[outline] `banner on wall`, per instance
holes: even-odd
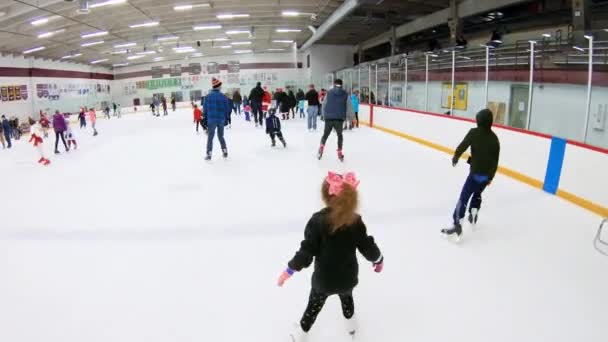
[[[199,63],[190,63],[189,66],[190,71],[189,72],[190,75],[200,75],[202,70],[201,69],[201,64]]]
[[[8,101],[14,101],[15,99],[15,87],[13,86],[8,86]]]
[[[228,61],[227,64],[227,69],[229,74],[234,73],[239,73],[240,71],[240,62],[238,61]]]
[[[151,69],[152,78],[161,78],[164,76],[162,67],[160,66],[152,66]]]
[[[210,74],[219,74],[220,68],[219,69],[219,64],[215,62],[208,62],[206,68],[207,66],[207,73]]]
[[[170,65],[170,76],[174,77],[178,77],[181,76],[182,71],[181,66],[181,64],[173,64],[175,65]]]
[[[2,101],[8,101],[9,96],[8,95],[8,87],[6,86],[2,86],[0,89],[0,90]]]
[[[181,87],[181,78],[169,78],[167,79],[151,80],[147,81],[147,89],[150,90],[166,88],[177,87]]]

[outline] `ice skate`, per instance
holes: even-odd
[[[55,150],[54,153],[55,154],[57,155],[61,153],[57,150]]]
[[[290,335],[290,342],[304,342],[308,341],[308,333],[304,332],[302,329],[300,324],[299,323],[294,326],[294,330]]]
[[[469,223],[470,223],[474,226],[476,225],[478,218],[478,209],[476,208],[472,208],[469,214],[468,219]]]
[[[227,149],[222,149],[223,154],[223,158],[225,159],[228,158],[228,153]]]
[[[344,160],[344,153],[343,155],[342,150],[338,150],[338,158],[342,163]]]
[[[450,240],[457,243],[461,241],[460,240],[462,233],[462,228],[460,224],[461,223],[457,223],[451,228],[442,229],[441,232],[447,236]]]
[[[271,147],[275,147],[276,146],[276,142],[274,141],[272,141],[271,146]]]
[[[324,145],[321,145],[318,152],[318,159],[321,160],[323,155],[324,147]]]
[[[211,153],[207,153],[204,159],[206,161],[211,161],[212,158]]]
[[[45,158],[43,157],[41,157],[38,162],[39,163],[44,163],[45,162]]]
[[[286,141],[283,139],[281,139],[281,142],[283,145],[285,149],[287,146]]]
[[[51,163],[50,160],[47,159],[46,158],[42,164],[43,166],[47,166]]]
[[[349,319],[346,319],[346,330],[349,336],[354,340],[355,338],[358,327],[358,322],[356,318],[356,316],[352,315],[354,316]]]

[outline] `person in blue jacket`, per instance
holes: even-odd
[[[5,139],[7,143],[7,147],[10,149],[12,146],[11,140],[11,136],[10,132],[12,131],[12,128],[9,121],[8,120],[5,116],[6,115],[2,115],[2,122],[1,122]]]
[[[220,142],[224,158],[228,158],[228,153],[226,143],[224,137],[224,127],[226,124],[228,116],[232,110],[229,100],[221,91],[222,82],[216,78],[212,78],[212,89],[205,98],[203,106],[204,110],[204,115],[207,121],[208,129],[208,133],[207,148],[205,160],[211,160],[213,147],[213,141],[216,131]]]
[[[351,97],[352,104],[355,117],[355,127],[359,128],[359,120],[358,116],[359,108],[359,91],[357,90],[355,90]]]

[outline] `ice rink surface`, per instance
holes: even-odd
[[[345,164],[337,162],[334,136],[330,139],[323,161],[314,158],[321,133],[307,133],[303,120],[283,122],[288,148],[272,148],[264,131],[236,117],[226,136],[231,157],[222,161],[217,145],[212,163],[203,162],[205,134],[195,134],[190,109],[155,119],[148,113],[97,121],[100,135],[93,139],[91,130],[75,130],[79,143],[78,150],[56,156],[49,154],[53,164],[46,168],[36,164],[36,151],[21,139],[11,151],[0,151],[1,194],[0,203],[0,342],[192,342],[289,341],[288,334],[307,303],[311,270],[297,274],[282,288],[276,287],[276,279],[297,249],[309,216],[322,207],[319,188],[327,170],[356,171],[360,179],[361,215],[386,256],[385,272],[377,275],[361,257],[361,281],[354,294],[360,326],[358,341],[373,342],[413,341],[520,342],[606,342],[608,335],[608,259],[592,249],[592,240],[601,218],[568,203],[499,174],[486,193],[476,232],[466,226],[462,244],[451,244],[438,231],[446,226],[468,171],[464,163],[453,169],[449,156],[366,127],[345,134]],[[330,298],[311,332],[310,341],[347,342],[338,298]],[[50,154],[52,138],[44,146]]]

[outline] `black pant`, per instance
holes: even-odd
[[[198,120],[197,122],[196,120],[196,132],[200,131],[199,130],[199,124],[200,126],[204,131],[206,129],[204,128],[202,120]]]
[[[55,151],[58,151],[58,146],[59,138],[60,136],[63,143],[66,150],[67,151],[69,150],[68,146],[67,146],[63,132],[57,132],[57,131],[55,132],[56,136],[55,147]]]
[[[308,304],[300,322],[303,331],[308,332],[311,328],[324,305],[329,295],[321,293],[312,288],[311,290]],[[349,292],[339,295],[341,303],[343,314],[346,319],[351,319],[354,314],[354,301],[351,290]]]
[[[80,119],[80,128],[86,127],[86,121],[84,119]]]
[[[321,144],[324,146],[333,129],[335,129],[336,133],[338,137],[338,150],[342,150],[343,144],[343,128],[344,120],[325,120],[325,124],[324,133],[321,140]]]
[[[270,135],[271,140],[273,145],[275,145],[275,137],[278,137],[281,142],[284,142],[284,138],[281,131],[277,131],[279,132],[271,132]]]
[[[165,106],[163,106],[163,109],[164,115],[168,115],[167,107]]]
[[[253,102],[252,100],[251,105],[253,114],[255,122],[260,124],[261,125],[262,125],[263,117],[262,108],[262,104],[259,102]]]

